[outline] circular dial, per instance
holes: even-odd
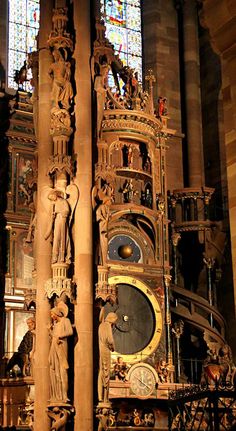
[[[140,262],[141,256],[141,250],[137,243],[130,237],[126,235],[117,235],[112,238],[109,243],[108,249],[108,253],[109,259],[114,260],[132,262]]]
[[[157,376],[155,370],[149,365],[144,363],[140,363],[133,366],[130,370],[127,377],[130,382],[131,391],[136,395],[143,398],[149,397],[154,391],[156,387],[157,380]]]
[[[159,304],[155,296],[148,286],[139,280],[126,276],[117,276],[109,278],[109,284],[116,284],[117,288],[117,303],[112,305],[108,303],[105,306],[105,315],[112,311],[116,313],[118,317],[113,333],[115,347],[115,351],[112,357],[122,356],[125,362],[134,363],[143,360],[154,352],[157,347],[160,340],[162,329],[162,317]]]
[[[115,312],[117,313],[118,319],[115,325],[115,329],[113,334],[116,350],[122,354],[133,354],[142,350],[150,341],[153,335],[155,324],[155,319],[152,306],[150,302],[143,292],[133,286],[126,283],[122,283],[117,286],[118,290],[118,306]],[[110,308],[108,304],[105,308]]]

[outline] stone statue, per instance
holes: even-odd
[[[65,61],[61,52],[59,49],[54,49],[52,53],[55,61],[52,64],[49,70],[49,75],[53,77],[53,82],[51,98],[52,97],[53,106],[60,108],[64,108],[67,110],[69,110],[72,98],[73,98],[73,91],[72,86],[70,81],[71,77],[71,67],[70,62]]]
[[[45,187],[43,194],[43,202],[49,215],[49,224],[45,234],[45,239],[48,239],[53,232],[53,236],[52,263],[59,263],[63,262],[70,263],[71,259],[71,246],[69,233],[69,229],[72,219],[74,210],[78,200],[78,190],[76,185],[72,184],[67,187],[65,193],[61,190]]]
[[[109,65],[105,62],[103,62],[100,66],[100,74],[99,74],[95,76],[94,85],[94,89],[96,93],[97,103],[97,138],[101,138],[101,129],[104,112],[104,108],[106,100],[107,86],[107,80],[109,69]]]
[[[33,375],[33,361],[35,342],[35,317],[29,317],[26,321],[28,326],[28,330],[25,334],[18,348],[18,352],[15,352],[7,364],[6,371],[7,376],[16,364],[18,365],[21,371],[21,376],[23,377],[27,375],[27,366],[29,366],[30,371],[30,375]]]
[[[98,393],[99,403],[109,403],[109,389],[110,371],[111,351],[114,351],[114,343],[112,331],[112,327],[116,322],[118,317],[114,312],[110,312],[102,322],[100,323],[98,332],[99,344],[99,363],[98,386]]]
[[[51,314],[52,323],[49,328],[51,339],[51,343],[49,355],[50,379],[50,402],[59,401],[65,403],[69,402],[67,393],[68,391],[68,378],[67,371],[69,367],[68,363],[67,338],[73,334],[73,329],[70,321],[67,317],[68,311],[67,305],[62,301],[60,301],[57,306],[52,309]]]
[[[48,195],[48,199],[52,201],[53,205],[53,218],[50,225],[50,230],[45,236],[45,240],[49,237],[51,233],[53,225],[54,223],[53,240],[52,263],[61,262],[70,262],[71,256],[71,249],[69,237],[68,232],[68,219],[70,212],[70,207],[67,201],[64,197],[64,193],[58,190],[56,190]]]
[[[96,219],[99,225],[100,254],[100,265],[104,265],[106,262],[108,250],[108,231],[109,209],[114,199],[114,191],[113,187],[109,184],[105,183],[101,188],[96,184],[93,189],[92,193],[93,209],[97,204],[96,215]]]
[[[97,208],[96,215],[96,219],[99,224],[99,229],[100,249],[100,264],[104,266],[106,262],[107,258],[108,248],[108,230],[109,210],[109,206],[106,204],[102,204]]]

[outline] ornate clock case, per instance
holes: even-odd
[[[117,97],[108,90],[106,97],[106,103],[102,120],[100,134],[97,138],[97,150],[98,158],[95,171],[95,181],[92,195],[97,229],[97,267],[96,300],[102,311],[100,318],[105,320],[108,313],[115,312],[118,318],[113,327],[114,351],[111,356],[111,372],[114,366],[114,379],[110,381],[110,400],[117,398],[144,399],[155,398],[156,394],[155,390],[158,379],[156,369],[161,360],[168,360],[170,341],[169,311],[166,306],[167,302],[165,281],[170,271],[168,251],[168,227],[165,167],[166,161],[165,156],[166,148],[167,122],[155,116],[150,105],[146,105],[141,92],[138,98],[126,100],[121,96]],[[104,47],[98,44],[94,47],[94,60],[101,72],[100,56]],[[113,56],[112,48],[106,45],[106,59],[112,62]],[[121,373],[115,375],[115,367],[119,369],[126,367],[127,374]],[[115,57],[113,66],[120,67]],[[153,77],[149,75],[150,85]]]
[[[149,130],[143,125],[143,133],[137,130],[127,131],[128,120],[119,120],[119,139],[114,130],[118,124],[114,118],[108,121],[110,111],[105,111],[105,116],[103,122],[103,139],[98,142],[98,155],[100,161],[97,165],[96,177],[96,197],[97,209],[99,254],[98,277],[96,288],[96,298],[104,304],[105,317],[111,310],[117,314],[118,319],[113,329],[115,351],[112,355],[113,364],[120,356],[130,369],[141,361],[147,363],[155,370],[158,362],[167,358],[165,324],[166,317],[164,276],[169,273],[168,248],[168,220],[166,216],[165,195],[165,149],[164,142],[158,131],[160,124],[157,119],[152,119]],[[143,120],[141,112],[135,113],[141,125]],[[106,216],[101,219],[102,211]],[[154,134],[150,133],[152,126]]]

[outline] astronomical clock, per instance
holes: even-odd
[[[96,229],[97,277],[95,298],[100,309],[100,323],[111,312],[116,313],[117,319],[113,327],[114,351],[111,356],[109,400],[113,405],[119,399],[126,400],[130,421],[117,418],[113,422],[122,425],[133,425],[134,420],[143,424],[144,412],[135,415],[134,411],[140,412],[137,407],[140,400],[151,400],[157,398],[157,388],[161,385],[160,364],[168,371],[165,376],[166,382],[172,380],[171,344],[168,288],[170,279],[170,271],[168,251],[168,221],[166,203],[166,180],[165,175],[166,153],[166,141],[171,132],[167,127],[167,118],[154,115],[152,92],[154,77],[151,73],[146,77],[147,89],[144,93],[132,74],[132,70],[124,66],[114,54],[113,48],[105,38],[102,45],[100,37],[99,44],[94,45],[94,61],[96,73],[94,79],[95,94],[105,71],[105,65],[111,70],[117,87],[115,91],[107,89],[101,114],[100,99],[97,94],[97,124],[96,137],[98,157],[95,170],[95,178],[92,196]],[[104,34],[104,27],[99,23],[99,35]],[[120,88],[120,77],[123,81],[124,87]],[[150,418],[155,414],[150,411]]]

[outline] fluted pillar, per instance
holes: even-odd
[[[51,81],[48,72],[51,61],[51,55],[47,47],[47,42],[48,36],[51,30],[51,24],[52,2],[49,0],[41,0],[40,22],[41,21],[39,40],[39,96],[38,139],[38,176],[37,209],[36,244],[36,270],[37,274],[36,313],[36,348],[34,374],[35,384],[35,401],[34,424],[34,431],[45,431],[50,430],[50,426],[48,416],[46,411],[49,399],[49,368],[48,364],[49,346],[49,335],[47,326],[50,320],[49,303],[44,290],[45,283],[51,276],[51,242],[44,239],[45,229],[48,218],[41,201],[41,191],[44,186],[50,185],[49,178],[46,174],[48,163],[48,159],[52,152],[52,144],[49,132],[50,128],[50,116],[51,102],[50,98],[51,88]]]
[[[204,167],[202,143],[201,103],[200,88],[199,52],[198,37],[197,4],[196,0],[185,0],[183,7],[183,26],[184,48],[184,62],[186,109],[186,131],[188,147],[189,187],[200,187],[204,185]]]
[[[75,417],[75,430],[93,431],[93,296],[92,273],[92,214],[91,199],[92,177],[92,133],[91,110],[91,85],[90,62],[91,51],[90,42],[90,11],[89,2],[78,0],[74,4],[74,25],[76,37],[76,42],[74,51],[76,92],[75,105],[75,120],[76,130],[74,138],[74,149],[77,159],[77,169],[75,181],[79,189],[79,200],[75,215],[74,241],[75,247],[75,280],[77,284],[77,303],[75,307],[75,324],[78,335],[78,341],[75,347],[74,358],[74,395]]]

